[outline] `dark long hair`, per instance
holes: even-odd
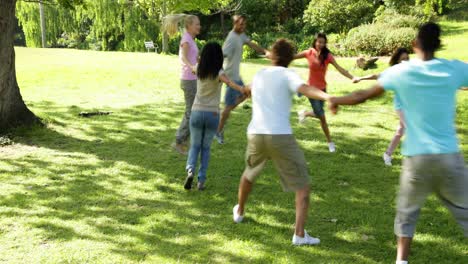
[[[330,53],[330,51],[326,45],[325,46],[320,52],[319,59],[321,65],[324,66],[325,66],[325,62],[328,57],[328,56]],[[327,44],[327,37],[325,33],[317,33],[314,37],[314,39],[312,43],[313,44],[313,48],[315,49],[317,40],[320,38],[322,38],[324,39],[326,44]]]
[[[389,64],[391,66],[393,66],[399,63],[399,58],[400,58],[402,54],[409,54],[409,51],[405,48],[398,48],[392,55],[390,59]]]
[[[217,78],[219,72],[222,68],[223,64],[223,55],[221,46],[215,42],[208,42],[203,48],[201,54],[200,59],[197,70],[197,75],[199,79],[204,79],[209,78],[213,79]]]

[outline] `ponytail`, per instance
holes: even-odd
[[[193,23],[197,16],[193,15],[183,14],[172,14],[163,18],[163,23],[162,28],[164,33],[165,31],[169,36],[173,36],[178,32],[179,28],[179,22],[183,22],[184,27],[186,28]]]

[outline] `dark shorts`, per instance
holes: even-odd
[[[236,105],[237,102],[239,98],[240,98],[244,95],[241,92],[234,89],[228,86],[226,86],[225,101],[225,105],[228,106],[232,106]],[[241,86],[245,85],[244,84],[241,79],[237,81],[233,81],[237,84]]]
[[[312,107],[314,113],[316,117],[321,117],[325,115],[324,106],[324,101],[320,100],[312,99],[309,98],[309,101]],[[326,92],[326,90],[323,91]]]

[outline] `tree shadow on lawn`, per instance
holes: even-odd
[[[80,108],[59,106],[49,102],[34,105],[51,118],[51,127],[59,121],[61,127],[82,128],[81,132],[92,140],[69,136],[52,128],[38,128],[31,131],[22,131],[21,136],[13,139],[18,142],[55,150],[67,158],[80,160],[61,167],[29,154],[19,160],[4,160],[26,176],[6,180],[22,187],[22,191],[0,197],[0,204],[8,209],[1,213],[5,217],[36,216],[28,222],[31,227],[42,231],[42,237],[51,241],[67,241],[77,239],[87,239],[110,244],[112,251],[133,261],[143,261],[155,256],[188,262],[272,262],[282,257],[298,261],[376,262],[394,258],[393,236],[391,231],[394,193],[396,174],[392,169],[385,168],[367,147],[383,140],[376,138],[351,138],[346,134],[339,135],[341,148],[356,152],[352,155],[332,154],[314,148],[304,147],[306,157],[311,163],[313,183],[313,189],[309,226],[313,226],[311,233],[321,235],[323,243],[318,247],[297,248],[290,246],[294,218],[293,195],[281,193],[276,173],[270,165],[256,184],[248,205],[246,223],[238,225],[231,224],[231,209],[235,203],[238,183],[243,167],[243,153],[245,149],[245,129],[250,118],[248,110],[237,110],[231,118],[227,133],[229,141],[223,146],[213,145],[213,154],[209,169],[208,190],[204,192],[185,192],[182,187],[185,158],[174,153],[168,146],[172,140],[183,109],[179,107],[163,110],[156,105],[141,105],[126,109],[113,109],[112,115],[83,120],[77,118]],[[30,183],[27,179],[38,172],[43,171],[47,184]],[[91,226],[95,233],[86,234],[66,225],[74,224]],[[120,161],[130,165],[116,175],[102,168],[114,168]],[[361,168],[374,159],[378,165],[363,174]],[[245,248],[245,243],[252,243],[255,249],[252,255]],[[389,204],[380,211],[369,212],[369,208],[378,208],[383,204]],[[318,128],[312,132],[314,138],[323,137]],[[240,247],[240,254],[235,254],[231,247]],[[97,162],[89,162],[89,155],[96,156]],[[125,189],[131,190],[137,194],[127,195]],[[361,239],[363,235],[375,237],[367,240]],[[366,189],[373,180],[372,190]],[[328,220],[333,218],[339,219],[336,223]],[[46,207],[39,211],[36,206]],[[130,185],[139,182],[144,185]]]

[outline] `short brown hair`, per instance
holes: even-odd
[[[295,51],[295,47],[293,43],[287,39],[281,38],[276,41],[272,46],[272,59],[276,65],[286,67],[288,67],[291,62],[294,58]]]
[[[243,21],[247,20],[246,16],[245,16],[241,14],[237,14],[233,16],[232,17],[233,23],[237,23],[238,21],[242,19],[243,20],[245,20]]]

